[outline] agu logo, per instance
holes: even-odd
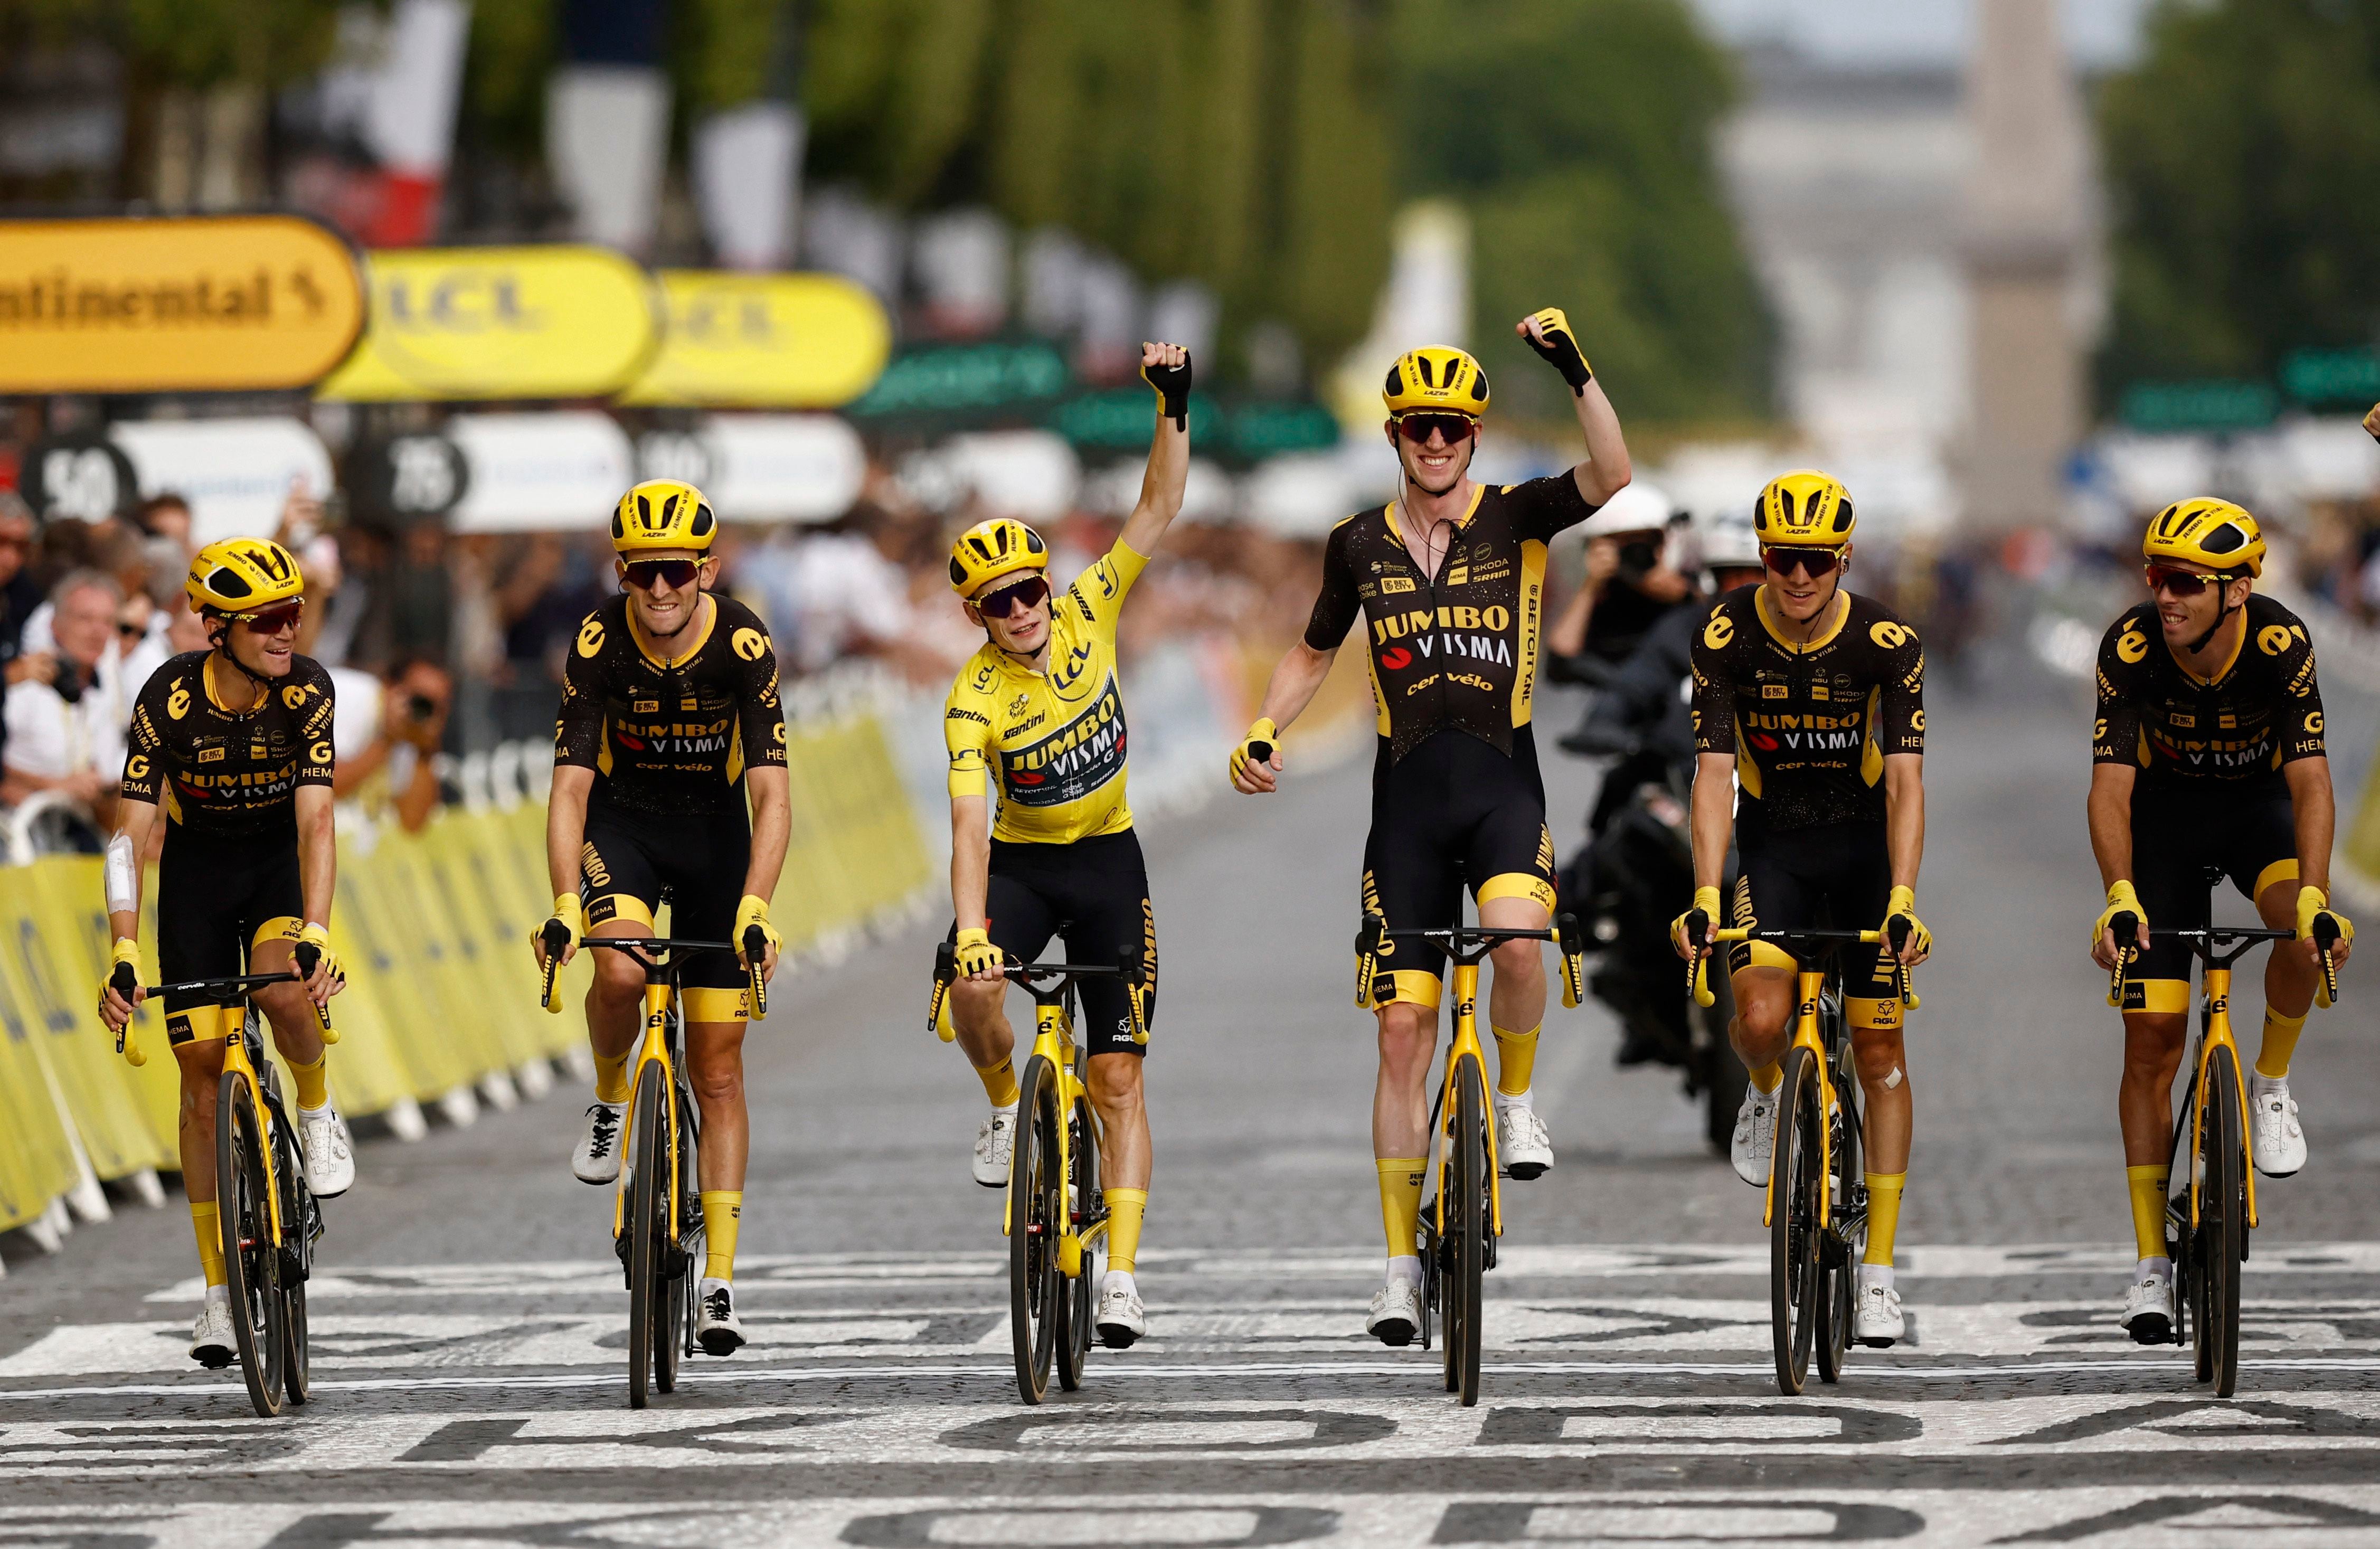
[[[1413,660],[1411,653],[1402,647],[1392,647],[1381,652],[1378,659],[1382,667],[1392,672],[1402,671],[1410,665]]]

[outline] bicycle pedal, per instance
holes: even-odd
[[[1512,1180],[1530,1181],[1542,1176],[1550,1169],[1545,1165],[1537,1163],[1518,1163],[1500,1169],[1500,1176]]]
[[[196,1358],[202,1370],[212,1372],[225,1370],[237,1364],[237,1354],[227,1354],[219,1359]]]

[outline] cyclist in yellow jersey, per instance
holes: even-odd
[[[1513,485],[1484,487],[1468,477],[1490,393],[1478,362],[1463,350],[1432,346],[1408,351],[1391,366],[1384,389],[1385,431],[1402,464],[1399,498],[1341,521],[1326,544],[1322,586],[1304,637],[1276,666],[1257,720],[1229,760],[1233,788],[1249,795],[1272,792],[1283,761],[1278,737],[1318,691],[1342,644],[1354,637],[1368,660],[1378,732],[1362,907],[1399,931],[1455,926],[1467,886],[1483,926],[1546,930],[1556,901],[1552,849],[1531,729],[1548,540],[1591,516],[1631,481],[1631,463],[1617,416],[1560,309],[1546,309],[1515,324],[1515,331],[1568,383],[1588,457],[1568,472]],[[1428,1144],[1428,1075],[1435,1055],[1444,954],[1404,941],[1381,955],[1362,998],[1378,1016],[1379,1058],[1371,1129],[1388,1253],[1384,1286],[1371,1302],[1366,1330],[1390,1347],[1408,1344],[1419,1327],[1422,1273],[1415,1235]],[[1553,1163],[1550,1140],[1533,1106],[1531,1079],[1547,991],[1539,943],[1515,939],[1495,949],[1489,1014],[1500,1061],[1494,1095],[1499,1156],[1515,1180],[1542,1177]],[[1257,743],[1273,745],[1269,760],[1250,756]]]
[[[1142,1027],[1153,1021],[1157,964],[1152,905],[1125,793],[1127,733],[1114,646],[1122,603],[1180,510],[1186,478],[1191,360],[1181,345],[1145,344],[1141,371],[1161,400],[1142,492],[1114,547],[1060,596],[1050,594],[1047,543],[1025,524],[1004,517],[979,523],[958,539],[949,565],[952,583],[989,638],[953,682],[944,710],[953,831],[952,887],[958,978],[948,1001],[951,1023],[993,1107],[976,1141],[973,1175],[986,1188],[1007,1185],[1020,1095],[1013,1062],[1014,1035],[1004,1013],[1003,961],[1033,962],[1054,934],[1063,937],[1070,961],[1114,962],[1123,942],[1140,941],[1146,971]],[[1104,1344],[1126,1348],[1147,1330],[1134,1271],[1153,1161],[1143,1096],[1142,1056],[1123,984],[1109,977],[1080,984],[1089,1096],[1101,1119],[1111,1254],[1094,1320]]]
[[[698,489],[671,479],[635,485],[617,504],[611,527],[622,592],[586,617],[565,666],[547,840],[556,921],[567,931],[566,964],[583,935],[650,937],[663,891],[670,895],[674,938],[737,942],[736,950],[693,953],[681,975],[687,1072],[700,1115],[698,1168],[707,1250],[696,1306],[696,1337],[707,1354],[729,1356],[746,1341],[734,1304],[733,1274],[749,1143],[741,1051],[751,1008],[741,942],[756,924],[766,937],[763,977],[774,974],[779,943],[768,914],[789,841],[790,800],[777,669],[764,623],[745,605],[711,592],[718,519]],[[598,952],[585,1009],[598,1083],[586,1133],[572,1157],[573,1175],[590,1185],[617,1180],[631,1059],[640,1032],[644,966],[625,951]],[[534,947],[543,967],[542,930]]]

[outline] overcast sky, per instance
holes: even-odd
[[[1690,0],[1720,37],[1734,43],[1785,40],[1832,62],[1949,62],[1964,55],[1973,6],[1992,0]],[[2133,50],[2140,18],[2151,0],[2061,0],[2069,46],[2079,61],[2096,67],[2125,63]]]

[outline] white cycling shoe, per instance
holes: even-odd
[[[1110,1349],[1127,1349],[1147,1332],[1146,1311],[1131,1273],[1111,1270],[1105,1277],[1093,1322],[1102,1345]]]
[[[1392,1277],[1373,1296],[1366,1326],[1367,1333],[1388,1346],[1401,1348],[1409,1345],[1418,1331],[1421,1319],[1419,1287],[1401,1277]]]
[[[705,1353],[718,1358],[731,1355],[747,1341],[735,1310],[732,1284],[728,1281],[705,1277],[697,1290],[696,1339]]]
[[[1780,1085],[1777,1090],[1765,1093],[1748,1085],[1730,1141],[1730,1160],[1740,1178],[1750,1186],[1766,1187],[1770,1178]]]
[[[2136,1343],[2146,1345],[2170,1343],[2175,1307],[2172,1283],[2169,1276],[2147,1269],[2136,1273],[2134,1282],[2127,1287],[2119,1325]]]
[[[348,1128],[334,1106],[327,1105],[320,1110],[298,1109],[298,1118],[307,1185],[316,1199],[334,1199],[348,1191],[355,1181],[356,1170]]]
[[[983,1187],[996,1189],[1006,1187],[1009,1181],[1018,1113],[1018,1108],[1012,1107],[994,1110],[979,1129],[973,1150],[972,1173],[975,1180]]]
[[[195,1324],[188,1355],[208,1370],[220,1370],[231,1365],[237,1360],[229,1299],[207,1296]]]
[[[1548,1129],[1526,1103],[1497,1103],[1498,1151],[1507,1175],[1517,1180],[1530,1180],[1544,1175],[1554,1163]]]
[[[573,1177],[589,1185],[615,1182],[621,1172],[622,1131],[628,1105],[597,1101],[587,1109],[588,1130],[572,1155]]]
[[[2299,1120],[2298,1106],[2290,1095],[2287,1078],[2269,1079],[2251,1071],[2249,1103],[2252,1125],[2252,1156],[2257,1170],[2271,1178],[2289,1177],[2302,1168],[2307,1159],[2307,1145]]]
[[[1904,1332],[1903,1309],[1896,1288],[1879,1282],[1864,1280],[1856,1287],[1853,1337],[1861,1345],[1873,1348],[1889,1348],[1900,1340]]]

